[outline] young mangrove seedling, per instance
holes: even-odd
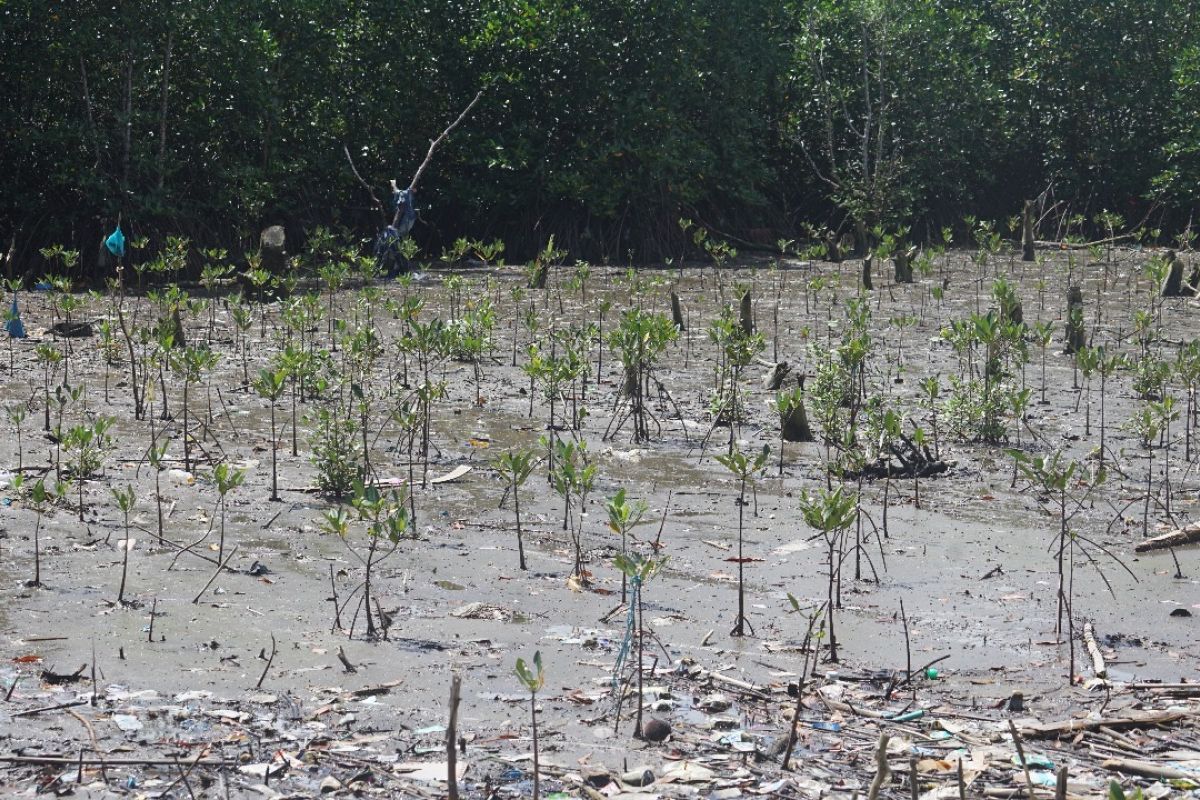
[[[738,609],[734,627],[730,634],[734,636],[744,636],[746,627],[755,632],[745,616],[744,593],[744,565],[749,559],[745,558],[743,551],[744,537],[744,511],[746,504],[746,492],[748,485],[752,488],[756,478],[763,473],[767,465],[770,449],[766,444],[754,458],[747,457],[735,444],[732,452],[715,456],[717,460],[730,471],[739,482],[738,513],[738,549],[736,558],[727,559],[738,564]]]
[[[122,573],[116,601],[116,605],[120,606],[125,604],[124,595],[126,584],[129,555],[136,541],[130,537],[130,515],[137,503],[133,486],[129,485],[122,489],[118,487],[111,487],[110,491],[123,515],[124,519],[125,538],[117,544],[122,551]]]
[[[533,800],[539,800],[540,794],[539,769],[539,754],[537,720],[536,696],[544,685],[545,678],[541,653],[536,651],[533,658],[533,669],[530,668],[523,658],[517,658],[515,666],[515,673],[522,684],[531,695],[531,722],[533,757],[533,785],[532,794]]]
[[[606,503],[609,529],[621,536],[621,557],[627,556],[628,533],[641,522],[648,508],[644,500],[633,502],[626,501],[626,489],[622,488]],[[622,603],[627,602],[627,582],[628,574],[618,563],[618,567],[622,572]]]
[[[272,469],[271,501],[276,502],[281,501],[278,492],[277,469],[277,451],[276,408],[283,391],[286,380],[286,372],[282,369],[271,370],[263,368],[260,372],[258,377],[254,380],[253,387],[258,394],[270,402],[271,438],[270,442]]]
[[[494,461],[494,468],[506,483],[505,496],[511,495],[513,499],[519,554],[519,569],[528,570],[524,549],[519,496],[519,489],[526,481],[539,462],[534,451],[530,449],[519,449],[504,453]]]
[[[637,682],[634,738],[643,739],[643,727],[642,723],[644,699],[643,688],[643,659],[645,635],[643,593],[645,585],[663,569],[667,563],[668,557],[646,557],[636,553],[622,553],[614,558],[614,566],[622,573],[623,583],[628,581],[631,591],[628,601],[628,609],[626,631],[614,670],[614,692],[617,698],[616,722],[614,728],[614,734],[620,718],[620,707],[624,694],[621,675],[631,648],[636,644],[636,660],[633,668]]]
[[[827,583],[826,605],[828,622],[830,655],[829,660],[834,663],[838,662],[837,644],[834,620],[834,587],[838,581],[845,556],[844,540],[846,532],[857,518],[858,496],[839,485],[834,491],[821,490],[814,495],[805,490],[799,500],[804,521],[821,534],[826,545]]]

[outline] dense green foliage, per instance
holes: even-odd
[[[186,235],[199,244],[247,250],[263,224],[282,222],[296,235],[324,223],[368,237],[380,218],[345,161],[343,145],[380,194],[388,178],[411,176],[431,140],[482,86],[485,99],[437,157],[422,184],[417,240],[432,250],[460,235],[507,240],[512,257],[532,253],[553,235],[574,255],[618,260],[680,254],[688,240],[675,222],[682,216],[740,238],[796,237],[808,222],[822,227],[945,224],[963,216],[1008,217],[1029,197],[1044,195],[1090,220],[1106,208],[1135,223],[1154,207],[1167,228],[1187,223],[1200,182],[1200,27],[1191,0],[766,0],[750,3],[625,0],[448,0],[212,0],[156,3],[0,1],[0,142],[0,243],[18,265],[32,265],[39,248],[54,242],[81,249],[93,264],[98,238],[120,215],[132,236]]]

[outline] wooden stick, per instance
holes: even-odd
[[[1025,778],[1029,797],[1034,798],[1036,796],[1028,763],[1026,759],[1022,742],[1018,731],[1011,717],[1008,721],[1008,726],[1019,757]]]
[[[890,737],[888,733],[884,732],[880,734],[875,755],[876,765],[876,771],[869,788],[867,800],[877,800],[883,785],[890,775],[890,771],[887,756],[887,747]]]
[[[77,700],[58,704],[32,709],[16,713],[12,715],[14,718],[19,717],[31,716],[46,712],[70,708],[87,704],[88,700]],[[73,764],[76,760],[72,758],[62,762]],[[0,760],[4,760],[1,756]]]
[[[1107,678],[1107,670],[1104,658],[1095,638],[1093,626],[1091,622],[1086,622],[1083,628],[1083,638],[1087,649],[1091,657],[1093,666],[1093,670],[1097,678]]]
[[[193,604],[198,604],[201,597],[205,593],[221,572],[228,564],[238,549],[238,545],[234,545],[224,562],[218,564],[216,569],[208,581],[192,601]]]
[[[461,677],[456,671],[452,676],[446,744],[447,758],[447,783],[449,800],[459,800],[457,781],[457,726],[461,687]]]
[[[413,176],[408,188],[409,194],[414,191],[423,173],[430,163],[437,147],[445,140],[452,130],[460,124],[470,112],[483,95],[484,90],[480,89],[475,96],[459,115],[435,140],[431,141],[429,149],[425,158]]]
[[[81,759],[77,757],[50,756],[0,755],[0,763],[19,765],[75,766]],[[178,761],[170,759],[106,758],[82,758],[84,765],[127,766],[162,766],[173,767]],[[239,765],[239,761],[220,759],[203,759],[195,762],[198,766],[215,767],[230,767]]]
[[[272,649],[262,672],[256,684],[256,689],[260,689],[276,654],[276,639],[273,633],[271,635]]]

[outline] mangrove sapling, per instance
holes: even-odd
[[[770,449],[766,444],[759,453],[752,458],[741,452],[735,444],[733,452],[716,456],[717,460],[739,481],[738,512],[738,548],[736,558],[726,560],[736,561],[738,568],[738,610],[731,636],[744,636],[747,626],[754,634],[754,628],[748,621],[745,613],[744,566],[748,560],[744,555],[744,511],[747,503],[746,492],[748,486],[752,488],[755,480],[765,471],[768,461]]]
[[[583,566],[584,556],[582,527],[587,498],[594,486],[597,466],[589,461],[585,440],[575,441],[558,439],[554,445],[556,457],[552,473],[553,488],[564,499],[564,529],[569,531],[573,547],[574,557],[571,579],[573,584],[585,586],[590,583],[589,575]],[[572,514],[572,506],[579,510]]]
[[[858,494],[846,491],[844,486],[839,485],[834,491],[822,490],[812,495],[806,490],[801,494],[800,507],[805,522],[820,533],[826,546],[827,586],[826,606],[829,636],[829,661],[838,662],[837,644],[834,615],[835,607],[835,586],[839,583],[844,554],[845,533],[856,520],[858,504]]]
[[[334,392],[330,403],[319,406],[315,412],[315,423],[311,445],[312,451],[311,459],[316,471],[316,484],[321,493],[340,501],[353,490],[354,483],[365,479],[362,469],[361,440],[357,417],[352,414],[343,391]],[[410,486],[412,477],[411,462],[412,454],[410,446]]]
[[[531,670],[523,658],[517,658],[515,666],[515,673],[523,686],[531,695],[530,703],[533,759],[532,792],[532,800],[540,800],[539,756],[536,695],[544,687],[545,678],[541,654],[538,650],[534,655],[532,662],[535,668]]]
[[[193,438],[190,432],[190,389],[192,385],[201,382],[207,372],[214,368],[219,359],[219,354],[215,351],[206,348],[191,346],[185,346],[167,351],[171,368],[183,381],[182,402],[182,413],[183,417],[182,434],[184,445],[184,469],[188,471],[192,470],[191,451],[191,442]]]
[[[349,633],[352,638],[359,611],[365,614],[367,639],[376,639],[381,628],[385,637],[390,623],[375,600],[373,609],[373,571],[396,551],[402,539],[413,536],[404,496],[400,492],[381,493],[376,486],[366,486],[356,481],[352,503],[357,521],[365,524],[367,543],[365,554],[350,543],[349,530],[352,519],[343,506],[325,513],[321,524],[322,530],[338,535],[346,544],[349,551],[364,567],[364,581],[346,597],[346,604],[362,589]],[[376,626],[377,613],[380,625]]]
[[[24,403],[19,403],[11,406],[6,409],[6,415],[9,422],[13,424],[16,436],[18,452],[18,462],[16,472],[19,474],[24,469],[23,460],[23,451],[22,428],[23,423],[28,415],[28,406]]]
[[[733,454],[736,431],[740,426],[743,410],[740,401],[741,378],[743,371],[765,348],[765,341],[761,333],[747,332],[734,314],[732,307],[726,305],[719,316],[709,325],[709,338],[717,346],[720,363],[717,374],[717,388],[713,403],[714,414],[713,429],[719,424],[726,423],[730,427],[726,454]]]
[[[647,418],[653,418],[653,413],[647,408],[646,397],[653,370],[666,349],[678,336],[678,328],[664,315],[633,308],[623,313],[618,328],[609,334],[609,345],[616,353],[623,366],[624,377],[619,408],[604,437],[615,436],[627,419],[632,421],[634,430],[633,441],[637,443],[651,440]]]
[[[922,380],[920,384],[922,395],[919,402],[931,412],[931,424],[935,459],[940,459],[940,446],[938,424],[938,402],[940,395],[940,383],[938,374]]]
[[[152,437],[150,445],[146,452],[146,457],[154,473],[157,523],[157,533],[160,546],[164,541],[164,519],[162,501],[161,484],[160,480],[162,471],[166,468],[165,455],[169,445],[169,440],[164,440],[160,445],[152,428]]]
[[[69,485],[62,481],[56,481],[51,488],[47,488],[45,479],[40,479],[24,492],[26,480],[23,475],[15,475],[11,484],[14,495],[25,497],[36,513],[34,536],[34,569],[33,578],[24,584],[28,587],[41,587],[40,556],[40,530],[43,516],[52,505],[64,499],[69,491]]]
[[[518,449],[504,453],[494,460],[493,465],[497,472],[506,483],[504,498],[512,494],[518,542],[519,566],[520,570],[527,570],[527,566],[524,548],[519,497],[519,490],[539,463],[535,451],[528,449]]]
[[[1098,451],[1099,464],[1102,469],[1105,465],[1106,451],[1106,397],[1108,380],[1118,369],[1127,365],[1126,359],[1119,354],[1109,355],[1103,346],[1094,347],[1096,355],[1096,370],[1100,376],[1100,407],[1099,411],[1100,439]]]
[[[136,541],[130,537],[130,515],[136,504],[136,499],[133,486],[129,485],[122,489],[118,487],[111,487],[110,490],[114,499],[123,515],[125,536],[124,540],[118,542],[118,546],[122,551],[122,573],[116,601],[116,605],[120,606],[125,604],[124,595],[126,585],[129,554]]]
[[[225,527],[227,504],[227,497],[229,493],[243,484],[245,476],[245,469],[231,468],[228,462],[221,462],[213,468],[212,478],[218,492],[219,532],[218,554],[217,561],[221,563],[224,559]]]
[[[1148,462],[1144,495],[1139,499],[1143,501],[1143,519],[1142,532],[1143,538],[1148,538],[1148,525],[1150,505],[1152,501],[1161,507],[1162,503],[1157,500],[1153,487],[1154,467],[1154,453],[1156,445],[1164,435],[1169,426],[1169,422],[1177,416],[1178,411],[1174,409],[1173,398],[1167,397],[1162,404],[1146,400],[1129,421],[1128,426],[1136,434],[1148,453]]]
[[[245,304],[241,295],[235,295],[230,301],[229,308],[235,327],[235,346],[239,352],[243,370],[243,387],[250,387],[250,382],[248,367],[248,338],[253,320],[251,309]],[[336,338],[333,345],[336,351]]]
[[[50,395],[50,387],[52,376],[56,371],[56,366],[63,359],[60,351],[52,345],[47,343],[38,343],[35,348],[35,359],[43,366],[43,380],[44,432],[51,432],[50,419],[51,400]]]
[[[614,558],[614,565],[622,574],[623,588],[627,582],[631,589],[628,599],[623,596],[623,602],[628,602],[628,609],[625,636],[614,669],[614,683],[617,699],[617,707],[614,726],[614,735],[619,725],[621,701],[624,695],[621,674],[632,647],[636,645],[636,659],[633,670],[637,680],[634,738],[643,739],[643,726],[642,722],[644,701],[643,682],[644,641],[645,637],[643,592],[647,583],[664,569],[668,557],[646,557],[636,553],[621,553]]]
[[[1175,369],[1184,389],[1185,397],[1185,408],[1183,414],[1185,421],[1184,438],[1186,463],[1192,463],[1193,441],[1197,418],[1200,414],[1200,409],[1197,400],[1197,392],[1200,387],[1200,339],[1194,339],[1180,348],[1177,354]],[[1102,410],[1103,408],[1103,389],[1102,391]],[[1103,409],[1102,411],[1102,427],[1103,425]]]
[[[606,504],[609,529],[621,536],[621,557],[625,557],[628,553],[628,537],[631,530],[641,522],[648,508],[644,500],[633,502],[628,501],[626,497],[626,490],[622,487]],[[622,603],[627,602],[627,579],[629,575],[619,563],[617,568],[622,570]]]
[[[1051,322],[1039,321],[1030,330],[1034,341],[1040,349],[1041,383],[1039,404],[1044,406],[1049,404],[1046,395],[1047,384],[1046,377],[1046,356],[1048,347],[1051,341],[1053,328]]]
[[[116,420],[112,417],[99,416],[89,424],[82,424],[71,427],[62,438],[64,448],[70,457],[72,478],[78,486],[78,519],[84,521],[83,487],[85,480],[101,470],[111,445],[111,437],[107,433]]]
[[[277,450],[276,407],[279,399],[282,394],[286,379],[286,372],[281,369],[269,369],[263,368],[254,382],[253,387],[258,394],[269,401],[270,405],[271,436],[270,443],[272,467],[271,495],[269,499],[273,502],[279,502],[277,472]]]
[[[806,679],[818,648],[814,643],[814,629],[821,618],[826,604],[821,604],[806,614],[807,625],[801,648],[804,655],[804,662],[797,679],[796,704],[794,708],[787,741],[782,760],[782,770],[788,770],[790,760],[796,741],[804,699]],[[803,613],[799,601],[789,592],[787,597],[793,613]]]

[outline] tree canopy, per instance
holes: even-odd
[[[91,251],[119,218],[131,236],[185,235],[205,245],[249,249],[265,224],[283,224],[298,234],[322,224],[369,237],[379,220],[342,150],[372,184],[410,176],[433,139],[481,87],[485,98],[437,156],[420,190],[417,240],[431,249],[462,235],[506,240],[511,254],[533,253],[552,237],[579,257],[638,260],[680,254],[687,241],[677,222],[681,216],[740,239],[798,237],[807,227],[938,226],[970,214],[991,218],[1014,215],[1025,198],[1047,196],[1088,220],[1106,209],[1134,223],[1153,210],[1166,228],[1187,225],[1200,187],[1200,42],[1196,5],[1188,0],[775,0],[740,4],[706,0],[446,0],[165,0],[157,3],[0,1],[0,171],[0,248],[19,269],[51,242]]]

